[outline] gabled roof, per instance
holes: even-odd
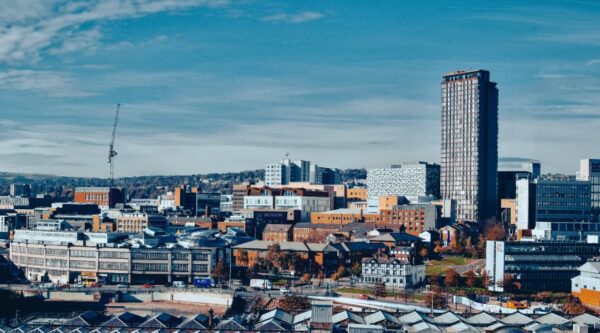
[[[155,315],[151,317],[147,320],[140,324],[139,327],[148,328],[170,328],[175,327],[181,323],[182,319],[163,312]]]
[[[129,333],[129,332],[126,328],[120,327],[116,328],[115,329],[110,331],[110,333]]]
[[[577,269],[581,272],[588,272],[598,274],[600,274],[600,262],[598,261],[588,261]]]
[[[129,312],[123,312],[101,324],[100,326],[107,327],[129,327],[136,326],[142,323],[145,318]]]
[[[541,324],[558,325],[562,325],[566,324],[570,322],[570,320],[563,317],[555,313],[549,313],[536,319],[536,322]]]
[[[461,322],[460,322],[446,328],[447,333],[448,332],[453,332],[472,333],[478,333],[481,331],[476,328],[468,324]]]
[[[22,325],[20,326],[15,328],[10,331],[12,333],[25,333],[29,331],[32,327],[31,327],[27,325]]]
[[[277,308],[262,315],[258,320],[259,324],[260,323],[268,320],[275,319],[282,322],[286,324],[291,324],[293,321],[293,316],[290,314],[282,310]]]
[[[29,331],[29,332],[34,333],[47,333],[51,331],[52,329],[52,328],[45,326],[41,326],[34,328]]]
[[[352,312],[346,310],[341,312],[340,312],[332,316],[332,320],[334,324],[338,324],[339,323],[347,320],[351,323],[364,324],[365,322],[364,318]]]
[[[497,318],[485,312],[480,312],[482,313],[477,314],[466,319],[467,322],[472,325],[477,326],[486,326],[494,324],[494,323],[499,322]]]
[[[203,330],[207,328],[208,318],[206,315],[201,314],[197,314],[196,316],[189,318],[181,323],[181,324],[177,327],[181,329],[194,330]]]
[[[292,322],[293,324],[297,324],[302,322],[310,320],[312,316],[312,310],[307,310],[307,311],[294,315]]]
[[[342,250],[348,252],[372,251],[379,249],[385,248],[385,245],[380,243],[371,243],[362,241],[359,241],[355,242],[345,242],[338,244],[334,244],[336,245]]]
[[[65,325],[72,326],[95,326],[95,324],[98,324],[107,320],[109,318],[102,313],[95,311],[87,311],[65,322]]]
[[[509,315],[499,321],[506,325],[511,325],[524,326],[530,324],[534,320],[529,317],[522,314],[523,313],[516,312],[516,313]]]
[[[111,330],[109,328],[103,327],[98,327],[98,328],[91,330],[90,333],[107,333]]]
[[[411,325],[418,322],[425,321],[430,321],[426,314],[417,311],[413,311],[411,312],[406,314],[400,317],[399,316],[399,321],[406,324]]]
[[[441,332],[441,330],[436,326],[424,321],[417,323],[409,327],[409,332]]]
[[[221,322],[217,325],[216,329],[220,330],[229,331],[234,331],[247,330],[247,328],[245,327],[234,318],[230,318]]]
[[[269,331],[284,331],[288,330],[282,326],[277,320],[272,318],[266,321],[257,324],[254,328],[258,330]]]
[[[591,325],[595,324],[600,323],[600,318],[597,317],[593,315],[586,313],[585,313],[572,318],[571,317],[571,321],[577,324],[584,324]]]
[[[525,330],[537,333],[549,332],[549,333],[553,332],[552,325],[546,324],[542,324],[535,322],[532,323],[524,327]]]
[[[504,324],[498,321],[498,322],[495,323],[491,325],[484,328],[484,331],[494,331],[500,328],[507,326],[507,325]]]
[[[370,240],[377,242],[420,242],[422,238],[406,233],[396,232],[392,232],[375,237]]]
[[[59,327],[54,328],[49,331],[51,333],[67,333],[71,331],[71,328],[63,326],[59,326]]]
[[[92,330],[90,328],[83,326],[82,326],[71,330],[70,333],[90,333]]]
[[[460,322],[466,321],[465,319],[449,311],[433,318],[433,322],[440,325],[453,325]]]
[[[384,322],[389,322],[397,325],[401,325],[402,323],[395,317],[389,313],[381,310],[374,313],[368,315],[364,317],[364,323],[367,324],[376,324],[386,321]]]

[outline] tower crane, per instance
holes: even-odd
[[[115,149],[114,150],[117,129],[117,125],[119,116],[120,108],[120,104],[117,104],[116,113],[115,115],[113,128],[111,142],[109,147],[108,158],[108,163],[110,167],[110,181],[111,185],[114,185],[114,159],[117,155],[117,153]]]

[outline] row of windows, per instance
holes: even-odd
[[[133,263],[132,266],[132,270],[137,271],[150,271],[167,272],[167,264],[159,263]]]
[[[104,270],[114,270],[125,271],[129,270],[129,266],[128,263],[114,262],[100,262],[99,265],[99,269]]]

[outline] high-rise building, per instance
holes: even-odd
[[[600,159],[582,159],[580,162],[580,170],[577,174],[577,180],[589,181],[591,185],[591,204],[593,212],[593,220],[600,222]]]
[[[442,85],[441,108],[442,112],[441,159],[441,194],[444,199],[454,199],[457,203],[457,220],[462,221],[479,221],[496,216],[498,203],[497,198],[498,136],[498,90],[495,82],[491,82],[489,72],[484,70],[450,72],[443,76]]]

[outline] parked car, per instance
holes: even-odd
[[[236,290],[234,291],[239,292],[245,292],[248,290],[245,287],[241,286],[234,289]]]
[[[173,283],[173,287],[176,288],[185,288],[188,286],[182,281],[174,281]]]
[[[120,283],[122,284],[117,284],[116,287],[119,288],[126,288],[130,287],[126,284]]]
[[[147,289],[154,288],[154,285],[152,284],[146,283],[142,285],[142,287]]]
[[[290,289],[289,289],[285,287],[281,288],[280,289],[280,293],[283,295],[287,295],[291,292]]]
[[[372,297],[366,294],[361,294],[360,297],[360,299],[364,300],[368,300],[372,299]]]

